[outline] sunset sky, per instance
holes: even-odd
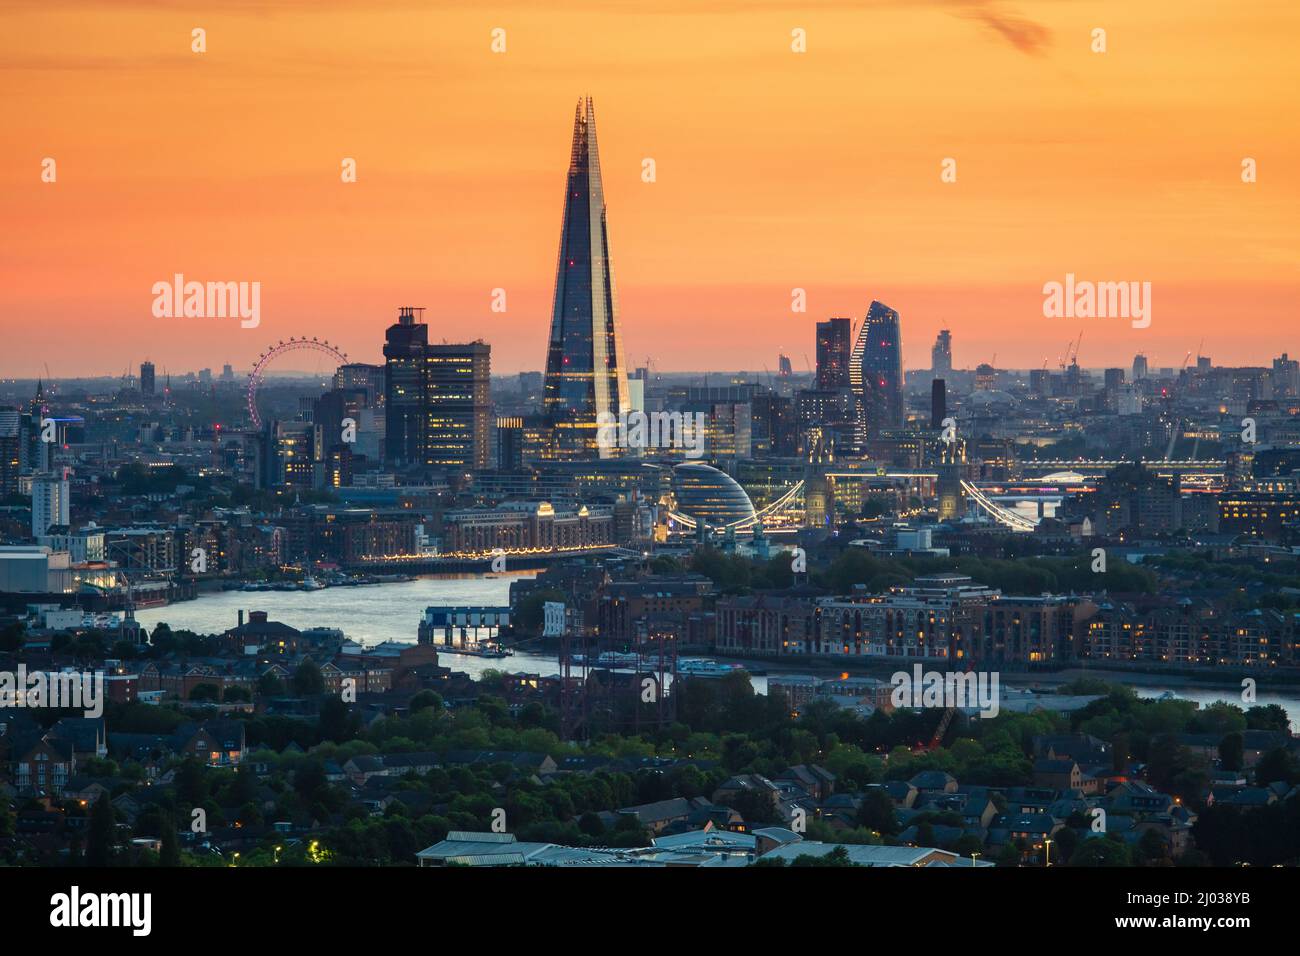
[[[162,0],[0,2],[0,82],[5,148],[0,154],[0,376],[117,374],[147,358],[169,372],[249,365],[269,342],[300,335],[328,337],[359,361],[379,361],[383,330],[402,305],[425,306],[432,339],[485,338],[497,373],[542,368],[575,101],[593,96],[628,362],[670,370],[775,370],[779,350],[801,371],[813,356],[813,323],[834,314],[861,318],[873,297],[901,312],[905,365],[926,368],[936,330],[951,328],[957,366],[1051,367],[1083,328],[1082,365],[1128,365],[1137,351],[1174,368],[1199,346],[1219,364],[1264,364],[1281,351],[1300,352],[1300,121],[1300,6],[1292,2],[957,0],[750,0],[442,2],[435,0],[241,0],[200,6]],[[155,319],[150,287],[179,271],[189,279],[261,282],[261,327],[243,330],[233,319]],[[1070,272],[1083,280],[1152,282],[1152,326],[1134,330],[1125,319],[1043,319],[1043,285]],[[790,312],[794,287],[807,289],[808,313]],[[957,183],[939,181],[943,158],[957,159]],[[191,53],[192,28],[207,30],[207,53]],[[358,183],[340,182],[343,158],[356,159]],[[1241,182],[1244,157],[1258,161],[1258,183]],[[57,183],[41,182],[43,158],[56,159]],[[507,313],[489,310],[496,287],[507,290]],[[1092,53],[1092,29],[1105,28],[1107,53]],[[793,29],[806,30],[807,53],[791,52]],[[642,159],[655,159],[657,182],[641,182]],[[495,27],[506,30],[506,53],[490,50]]]

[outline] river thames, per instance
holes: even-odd
[[[415,643],[420,620],[427,606],[507,606],[511,581],[527,575],[454,576],[424,577],[408,582],[351,587],[334,587],[316,591],[208,592],[194,600],[137,611],[136,618],[148,629],[164,621],[173,629],[186,629],[202,634],[220,633],[238,624],[238,611],[266,611],[270,619],[298,628],[325,627],[341,629],[348,638],[367,646],[389,641]],[[1167,692],[1206,705],[1224,698],[1240,705],[1240,692],[1229,688],[1194,686],[1155,675],[1098,671],[1094,676],[1131,685],[1141,697],[1157,697]],[[517,651],[511,658],[495,659],[445,654],[444,664],[476,676],[486,670],[505,670],[549,675],[559,672],[555,656]],[[1256,704],[1279,704],[1288,711],[1293,729],[1300,728],[1300,694],[1259,689]],[[1008,679],[1007,683],[1050,685],[1056,682],[1051,677],[1031,680]],[[767,679],[762,676],[752,677],[756,692],[767,693]],[[767,663],[763,666],[779,673],[781,664]]]

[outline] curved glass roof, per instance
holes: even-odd
[[[681,512],[712,527],[720,527],[755,517],[755,508],[747,493],[732,477],[714,467],[698,462],[686,462],[675,466],[673,470],[673,488]]]

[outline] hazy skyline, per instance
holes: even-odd
[[[185,11],[164,0],[135,0],[105,10],[86,2],[5,2],[0,54],[11,147],[0,160],[5,232],[0,238],[0,375],[11,376],[117,374],[149,357],[160,369],[248,368],[269,343],[301,335],[329,338],[357,361],[379,362],[383,332],[401,305],[424,305],[433,340],[486,339],[496,374],[543,368],[574,99],[593,95],[628,363],[672,370],[774,369],[781,350],[803,371],[817,321],[836,314],[861,319],[873,298],[901,312],[905,367],[926,367],[937,329],[952,329],[956,366],[1052,367],[1082,328],[1081,365],[1128,367],[1136,351],[1175,369],[1198,346],[1218,364],[1259,364],[1300,346],[1292,334],[1300,275],[1297,103],[1300,73],[1289,44],[1300,10],[1282,2],[1206,11],[1179,4],[1012,2],[673,2],[657,6],[572,0],[549,12],[516,1],[468,11],[440,3],[250,2],[230,12]],[[1069,273],[1095,281],[1151,281],[1154,322],[1144,330],[1117,319],[1043,319],[1042,286]],[[234,319],[155,319],[150,287],[178,272],[201,281],[260,281],[261,325],[245,329]],[[191,53],[191,28],[206,29],[207,53]],[[957,183],[940,182],[940,162],[957,159]],[[1240,181],[1244,157],[1258,161],[1258,183]],[[807,312],[791,313],[791,289],[807,290]],[[356,159],[357,183],[340,182],[342,159]],[[40,181],[44,157],[57,160],[57,183]],[[791,52],[792,29],[807,30],[807,53]],[[1107,53],[1089,49],[1095,27],[1107,30]],[[494,288],[506,289],[507,313],[490,311]],[[506,30],[506,53],[492,53],[492,29]],[[641,181],[643,159],[655,159],[657,182]]]

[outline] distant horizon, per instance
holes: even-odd
[[[743,375],[753,378],[780,380],[784,376],[750,368],[720,369],[663,369],[653,366],[650,374],[678,377],[699,376],[717,377]],[[39,374],[10,375],[0,378],[0,385],[43,382],[110,381],[124,378],[123,372],[105,372],[62,376]],[[332,376],[333,372],[323,373],[310,369],[277,367],[264,371],[264,379]],[[1300,356],[1287,353],[1279,353],[1259,362],[1235,363],[1221,363],[1213,356],[1201,356],[1211,359],[1213,368],[1272,368],[1272,360],[1285,354],[1294,359]],[[1111,365],[1095,365],[1080,364],[1079,368],[1086,373],[1103,373],[1110,368],[1120,368],[1130,373],[1132,365],[1131,358],[1128,362]],[[160,389],[166,376],[197,376],[202,369],[164,370],[157,365],[156,374]],[[1181,359],[1175,364],[1162,364],[1147,354],[1149,372],[1181,371]],[[522,374],[543,375],[543,369],[525,369],[514,371],[491,371],[492,378],[513,378]],[[1041,366],[1012,366],[998,365],[993,368],[1001,373],[1031,373],[1040,370]],[[904,365],[904,375],[933,372],[930,366],[910,367]],[[948,374],[975,374],[977,367],[955,367]],[[236,380],[245,380],[251,369],[232,368]],[[815,371],[795,369],[791,377],[809,378]],[[211,366],[213,385],[220,382],[220,366]],[[1058,364],[1050,362],[1047,371],[1060,375],[1061,371]],[[355,364],[371,364],[383,368],[383,360],[376,362],[359,362]],[[1192,369],[1196,368],[1194,355],[1185,367]],[[138,379],[138,366],[128,374]]]

